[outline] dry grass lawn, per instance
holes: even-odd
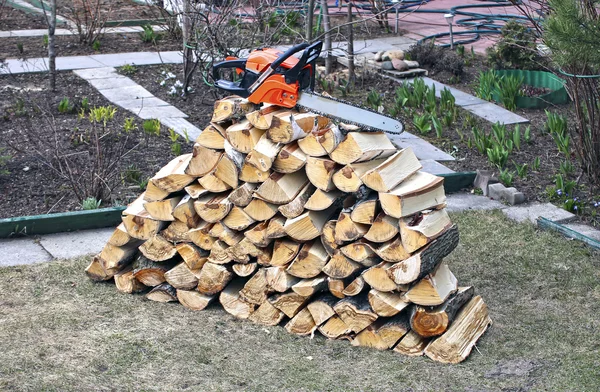
[[[234,319],[216,305],[197,313],[176,304],[162,304],[145,301],[142,296],[131,296],[118,293],[112,283],[94,284],[82,273],[88,259],[67,260],[38,265],[0,269],[0,382],[0,390],[57,391],[140,390],[149,391],[449,391],[600,391],[600,256],[579,244],[550,233],[538,232],[532,225],[519,225],[507,220],[499,213],[466,213],[453,216],[461,231],[461,244],[448,260],[461,285],[473,285],[488,303],[494,324],[484,336],[469,359],[462,364],[451,366],[435,363],[425,358],[407,358],[394,353],[351,347],[347,341],[328,341],[320,337],[312,339],[288,335],[282,327],[265,327]]]

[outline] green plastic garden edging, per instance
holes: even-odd
[[[70,212],[0,219],[0,238],[7,238],[22,235],[35,235],[91,229],[107,227],[116,227],[121,221],[121,215],[126,207],[113,207],[102,209]],[[476,175],[476,172],[460,172],[456,173],[442,174],[439,176],[444,178],[444,187],[446,193],[453,193],[472,185]]]
[[[546,88],[553,91],[536,97],[517,97],[515,105],[519,108],[544,108],[552,104],[564,104],[569,102],[569,97],[564,87],[565,81],[550,72],[525,70],[496,70],[497,76],[515,76],[523,78],[523,83],[530,86],[541,88]],[[496,102],[500,102],[499,96],[495,93],[493,97]]]

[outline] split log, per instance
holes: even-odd
[[[444,257],[448,256],[456,247],[459,241],[459,235],[457,226],[453,225],[437,238],[423,248],[419,251],[408,258],[396,264],[387,271],[396,284],[408,284],[420,280],[433,271],[440,264]]]
[[[375,159],[364,162],[348,164],[343,167],[334,174],[332,178],[335,186],[339,189],[344,192],[350,193],[358,191],[363,184],[361,177],[367,172],[383,163],[387,159]]]
[[[379,192],[389,192],[399,184],[413,174],[422,169],[422,166],[417,158],[411,148],[406,148],[397,152],[386,160],[381,164],[365,173],[361,178],[361,181],[370,188]]]
[[[204,195],[194,202],[194,207],[199,216],[205,221],[212,223],[222,220],[230,211],[233,205],[228,197],[228,192],[214,195],[210,194]]]
[[[265,132],[266,131],[253,127],[250,121],[244,120],[240,122],[232,125],[226,129],[227,139],[235,150],[245,154],[249,153],[254,147]]]
[[[340,317],[336,315],[334,315],[325,322],[325,323],[318,327],[319,332],[329,339],[337,339],[348,335],[351,331],[350,327],[348,327]]]
[[[216,170],[211,172],[198,179],[199,184],[212,193],[217,193],[224,192],[231,189],[232,187],[220,179],[216,175]]]
[[[293,292],[278,294],[268,298],[268,302],[269,302],[276,308],[284,313],[287,317],[292,318],[303,308],[310,298],[310,296],[303,296],[297,293]]]
[[[115,246],[108,244],[105,245],[98,256],[102,264],[102,268],[109,273],[114,274],[130,264],[138,252],[139,241],[135,241],[122,246]]]
[[[223,290],[231,280],[233,278],[233,274],[228,266],[215,264],[208,261],[202,268],[198,276],[198,291],[203,294],[208,295],[213,295]]]
[[[232,258],[229,251],[229,246],[224,241],[218,240],[214,242],[212,247],[207,261],[210,263],[222,265],[230,263],[233,259]]]
[[[327,159],[309,156],[306,163],[305,170],[309,181],[316,187],[326,192],[336,189],[332,179],[334,173],[339,170],[339,166],[334,161]]]
[[[381,212],[373,222],[368,231],[364,234],[364,239],[374,242],[378,243],[382,243],[388,241],[392,239],[397,235],[399,231],[398,224],[398,220],[389,216],[382,212]]]
[[[265,221],[270,219],[277,214],[278,210],[278,206],[260,199],[255,198],[244,208],[244,212],[254,220],[257,221]]]
[[[214,122],[222,122],[234,119],[238,119],[255,110],[256,110],[256,105],[248,101],[247,99],[236,96],[231,96],[215,101],[213,115],[211,121]]]
[[[407,315],[403,313],[396,316],[390,319],[379,319],[356,335],[351,344],[355,346],[369,347],[381,350],[386,350],[391,348],[404,336],[409,332],[410,328]]]
[[[152,219],[143,206],[144,202],[144,193],[128,206],[123,213],[122,220],[128,234],[132,237],[141,240],[147,240],[160,231],[167,223],[153,219]]]
[[[248,154],[246,157],[246,162],[251,165],[262,171],[269,171],[273,165],[273,163],[284,146],[282,143],[272,142],[265,133],[260,139],[254,147]]]
[[[237,188],[239,184],[239,176],[244,160],[244,156],[240,153],[234,150],[226,140],[225,145],[225,153],[219,161],[214,172],[215,176],[230,187],[233,188]]]
[[[335,254],[335,252],[339,247],[335,240],[335,229],[337,221],[333,220],[329,220],[323,227],[321,238],[321,242],[323,246],[327,253],[331,256]]]
[[[185,242],[189,242],[191,241],[189,233],[191,229],[186,223],[177,220],[170,223],[164,230],[160,231],[160,235],[167,240],[175,244]],[[198,226],[202,224],[201,221]]]
[[[399,227],[403,246],[407,252],[411,253],[426,245],[445,231],[452,225],[452,223],[447,213],[445,208],[440,210],[435,210],[418,213],[412,217],[403,218],[399,220]]]
[[[279,239],[274,242],[273,253],[272,258],[270,264],[273,266],[285,266],[292,262],[299,252],[302,244],[292,240],[288,239]]]
[[[308,304],[307,308],[310,312],[316,325],[320,326],[336,314],[333,307],[339,300],[329,293],[323,293],[319,297]]]
[[[350,216],[351,220],[357,223],[365,224],[369,225],[373,223],[380,210],[379,205],[378,198],[378,194],[371,192],[365,199],[357,201],[356,205],[352,209]]]
[[[297,141],[299,147],[304,154],[308,157],[317,157],[326,156],[328,153],[318,140],[318,131],[316,132],[312,132],[308,134],[303,138]]]
[[[86,275],[93,281],[98,282],[105,281],[110,279],[115,275],[106,271],[102,266],[102,262],[97,255],[95,256],[85,270]]]
[[[176,249],[179,254],[189,269],[194,270],[198,270],[203,267],[207,260],[209,253],[205,250],[201,249],[193,244],[185,243],[181,243],[176,245]]]
[[[393,350],[393,351],[409,356],[422,356],[424,353],[424,351],[431,339],[422,337],[413,331],[409,331],[400,341]]]
[[[168,302],[178,302],[177,296],[176,289],[168,283],[163,283],[153,288],[147,295],[146,293],[146,298],[153,301],[165,303]]]
[[[242,289],[238,292],[241,299],[249,303],[259,305],[266,301],[269,293],[271,292],[266,277],[266,273],[265,269],[260,268],[244,285]]]
[[[146,186],[146,189],[143,194],[144,195],[143,200],[149,202],[162,200],[167,197],[171,194],[171,192],[163,190],[155,185],[152,180],[149,180]]]
[[[373,312],[370,306],[366,295],[359,295],[361,296],[347,297],[337,302],[334,306],[335,312],[354,333],[358,333],[371,324],[378,318],[377,314]]]
[[[475,296],[461,309],[453,323],[444,334],[429,344],[425,349],[425,354],[430,358],[436,361],[444,363],[459,363],[465,360],[469,355],[476,342],[483,334],[492,322],[489,316],[487,307],[480,296]]]
[[[330,277],[334,279],[343,279],[348,277],[352,275],[361,269],[361,265],[356,262],[351,260],[342,254],[339,250],[329,261],[323,268],[323,272]]]
[[[335,203],[340,200],[343,196],[342,192],[336,190],[328,192],[323,191],[320,189],[316,189],[307,201],[304,207],[308,210],[315,211],[321,211],[326,209],[330,207]]]
[[[291,288],[296,293],[304,297],[309,297],[319,292],[324,291],[327,287],[327,277],[324,275],[320,275],[316,277],[309,279],[304,279],[300,281]]]
[[[258,264],[256,263],[248,263],[244,264],[240,263],[237,263],[232,266],[233,273],[234,272],[237,276],[242,277],[247,277],[251,275],[257,270]]]
[[[203,147],[211,149],[222,150],[224,149],[224,145],[225,139],[222,133],[212,124],[210,124],[202,131],[195,141],[195,142]]]
[[[285,326],[286,331],[293,334],[304,336],[312,334],[317,328],[317,326],[314,321],[308,309],[304,307],[300,312],[293,317]]]
[[[356,242],[351,243],[340,248],[341,252],[348,258],[361,264],[366,267],[374,266],[377,262],[377,257],[375,252],[371,244],[362,239]]]
[[[242,319],[247,319],[255,311],[255,305],[244,301],[241,297],[241,291],[244,286],[244,280],[240,279],[237,279],[223,289],[219,296],[219,301],[225,310],[227,312],[237,318]]]
[[[233,230],[239,231],[243,230],[247,228],[251,225],[256,222],[250,215],[245,212],[245,209],[235,206],[234,205],[225,218],[221,221],[223,225]]]
[[[288,110],[275,105],[264,105],[261,109],[250,112],[246,114],[246,119],[255,127],[259,129],[267,130],[271,127],[272,123],[273,116],[284,113]]]
[[[208,234],[217,238],[228,246],[232,246],[240,242],[244,238],[243,233],[231,229],[226,226],[221,222],[216,222],[218,223],[213,224]]]
[[[299,113],[285,112],[274,116],[273,115],[271,126],[266,133],[272,141],[286,144],[299,139],[303,138],[314,129],[321,129],[329,123],[329,119],[312,113]]]
[[[341,299],[345,297],[344,291],[356,278],[360,273],[360,269],[351,275],[345,278],[338,279],[329,277],[327,279],[327,287],[330,293],[336,297]]]
[[[267,238],[271,239],[285,237],[286,233],[284,227],[286,220],[282,215],[277,215],[269,220],[269,224],[267,228]]]
[[[248,183],[262,183],[266,181],[272,173],[271,171],[262,171],[247,163],[244,163],[240,172],[239,179]]]
[[[192,271],[185,262],[182,262],[177,265],[165,273],[164,275],[167,282],[176,289],[191,290],[197,287],[198,281],[196,274],[198,274],[199,270]]]
[[[196,213],[194,206],[194,199],[189,195],[185,195],[175,207],[172,212],[172,216],[177,220],[185,223],[188,227],[193,228],[197,227],[201,220],[200,216]]]
[[[117,272],[114,276],[115,285],[118,291],[129,294],[143,292],[147,287],[137,280],[134,275],[132,266],[127,266],[123,271]]]
[[[211,236],[209,233],[214,224],[206,222],[202,222],[195,228],[189,230],[188,235],[189,239],[197,246],[204,250],[211,250],[216,238]]]
[[[184,187],[193,182],[196,178],[192,175],[187,173],[186,169],[191,162],[192,158],[192,154],[184,154],[172,160],[165,166],[158,171],[151,179],[152,183],[164,191],[171,192],[176,192],[184,189]]]
[[[305,153],[301,150],[297,142],[293,142],[284,146],[278,154],[272,165],[272,169],[277,172],[284,173],[292,173],[297,171],[301,169],[305,166],[307,157]]]
[[[391,317],[399,313],[410,305],[409,301],[405,299],[404,294],[391,292],[383,292],[373,289],[371,289],[368,294],[368,300],[374,312],[383,317]]]
[[[340,245],[347,241],[355,241],[363,237],[367,232],[369,228],[369,225],[354,222],[351,218],[350,211],[346,210],[340,213],[335,227],[335,242]]]
[[[144,242],[139,248],[142,254],[147,258],[151,260],[159,262],[168,260],[172,258],[177,254],[177,250],[173,244],[169,241],[163,238],[160,234],[157,234],[152,237]]]
[[[394,282],[388,274],[388,270],[395,265],[391,263],[383,262],[364,271],[362,274],[367,284],[373,288],[379,291],[386,292],[390,292],[395,291],[400,289],[400,286]]]
[[[432,308],[419,306],[415,306],[412,311],[410,319],[411,329],[423,337],[429,337],[438,336],[445,333],[454,320],[458,312],[473,296],[474,292],[473,287],[460,287],[456,293],[451,296],[441,305]]]
[[[214,171],[219,161],[223,155],[223,151],[204,147],[198,144],[194,144],[192,155],[192,157],[185,171],[186,174],[196,177],[200,177]]]
[[[379,257],[385,261],[394,263],[402,261],[411,256],[402,245],[401,236],[398,236],[394,239],[389,241],[382,244],[378,247],[375,247],[374,250]]]
[[[304,187],[296,196],[291,202],[279,206],[278,209],[285,217],[290,219],[295,218],[302,214],[303,211],[307,202],[315,192],[315,188],[312,184],[308,183]]]
[[[320,274],[323,268],[327,263],[329,259],[329,256],[322,245],[319,240],[314,240],[314,241],[303,244],[299,253],[289,266],[287,268],[287,272],[292,275],[303,279],[315,277]]]
[[[114,246],[123,246],[127,244],[138,240],[128,234],[124,224],[121,222],[113,232],[107,243]]]
[[[266,274],[266,280],[269,287],[273,291],[282,293],[290,290],[293,285],[299,282],[299,278],[295,277],[291,275],[286,272],[285,267],[269,267],[265,268]]]
[[[255,323],[263,325],[272,326],[276,326],[284,319],[285,315],[284,313],[272,305],[269,301],[264,301],[248,318],[249,320]]]
[[[139,255],[132,265],[134,277],[140,282],[146,286],[154,287],[166,281],[164,274],[177,264],[177,260],[172,260],[158,263],[151,260],[142,255]]]
[[[308,183],[308,179],[302,171],[288,174],[274,173],[263,183],[258,188],[255,192],[255,196],[271,203],[278,204],[278,205],[290,203]]]
[[[385,133],[381,132],[349,132],[343,141],[338,145],[336,149],[329,154],[332,160],[340,164],[345,165],[357,162],[361,162],[379,158],[386,158],[397,152],[397,149],[391,142]]]
[[[388,193],[380,192],[379,197],[381,205],[385,213],[395,218],[402,218],[411,215],[420,211],[437,207],[443,205],[446,200],[443,184],[444,179],[424,172],[420,171],[410,177]]]
[[[453,293],[458,289],[457,281],[445,262],[442,262],[435,271],[428,275],[411,288],[406,294],[406,299],[418,305],[427,306],[433,306],[440,305]]]
[[[254,257],[261,258],[265,252],[264,250],[255,246],[248,238],[244,237],[241,241],[234,245],[229,248],[229,256],[235,261],[239,263],[248,263],[250,260],[250,256]],[[270,256],[268,261],[270,262]]]
[[[287,235],[298,241],[306,241],[314,239],[318,237],[323,233],[323,229],[329,218],[338,210],[337,206],[333,206],[323,211],[307,211],[295,218],[287,219],[284,225],[284,229]]]
[[[193,199],[196,199],[201,196],[209,192],[205,189],[198,183],[192,183],[184,188],[185,192]]]
[[[358,276],[341,292],[345,296],[355,296],[360,294],[367,287],[365,283],[364,279],[362,276]]]
[[[210,296],[202,294],[196,290],[187,290],[177,289],[176,291],[179,302],[185,307],[189,309],[198,311],[203,310],[216,298],[216,295],[210,295]]]
[[[244,232],[244,236],[250,240],[253,244],[259,247],[265,247],[269,245],[273,240],[267,237],[267,229],[270,221],[266,221],[264,222],[260,222],[250,229]]]
[[[334,124],[331,124],[326,128],[317,132],[317,140],[328,154],[334,151],[335,149],[343,139],[344,137],[342,133],[338,127]]]
[[[238,187],[230,192],[229,199],[234,205],[242,208],[247,206],[253,200],[252,196],[254,192],[258,185],[254,183],[249,183],[247,182],[242,184]]]

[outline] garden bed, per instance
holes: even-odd
[[[43,29],[48,27],[42,15],[37,15],[17,9],[5,4],[6,5],[0,5],[0,31],[20,30],[27,29]]]

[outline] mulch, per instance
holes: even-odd
[[[0,31],[20,30],[27,29],[43,29],[48,27],[42,15],[38,15],[27,13],[18,9],[5,5],[0,5]]]

